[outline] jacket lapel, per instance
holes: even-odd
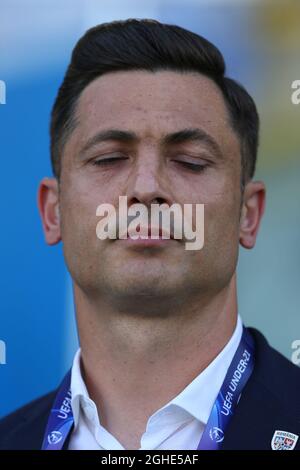
[[[295,390],[296,385],[293,381],[293,375],[297,375],[299,384],[300,371],[286,359],[270,347],[265,339],[257,330],[249,329],[255,340],[255,365],[254,370],[243,392],[235,413],[226,431],[222,450],[272,450],[271,444],[274,433],[278,430],[300,435],[300,413],[294,408],[294,404],[299,403],[299,398],[294,400]],[[300,450],[300,437],[296,443],[295,450]],[[291,372],[286,378],[287,370]],[[290,393],[290,401],[286,401]]]

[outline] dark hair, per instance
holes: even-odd
[[[237,134],[240,140],[241,148],[242,172],[242,186],[254,176],[258,144],[259,118],[254,101],[244,88],[237,82],[225,76],[225,64],[222,54],[214,45],[204,38],[194,33],[174,25],[163,24],[154,20],[145,20],[129,19],[124,21],[117,21],[101,24],[88,30],[75,46],[68,68],[54,104],[51,117],[51,159],[53,172],[56,177],[60,176],[61,159],[65,142],[76,125],[75,111],[77,103],[81,93],[88,84],[96,78],[106,73],[118,71],[133,70],[144,70],[152,72],[160,70],[172,70],[180,72],[198,72],[208,77],[216,83],[223,95],[228,110],[232,128]]]

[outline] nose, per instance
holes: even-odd
[[[137,164],[129,178],[127,186],[127,195],[128,205],[139,203],[146,205],[148,207],[152,204],[156,203],[159,204],[167,203],[168,205],[172,205],[171,198],[172,200],[170,184],[161,163],[152,155],[153,158],[145,159]]]

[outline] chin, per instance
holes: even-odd
[[[168,275],[166,272],[162,273],[153,272],[145,274],[145,270],[143,273],[137,272],[117,279],[111,280],[110,291],[114,300],[118,299],[118,303],[135,305],[139,305],[139,308],[147,308],[147,304],[151,309],[151,306],[161,307],[163,304],[170,305],[185,296],[185,292],[183,280],[183,276],[178,274],[179,275]]]

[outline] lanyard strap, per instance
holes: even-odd
[[[251,375],[254,367],[254,342],[252,337],[244,326],[242,337],[237,350],[227,372],[226,376],[214,404],[204,431],[196,450],[219,450],[224,439],[226,430],[230,421],[233,416],[241,395],[242,391]]]
[[[232,361],[213,407],[203,434],[198,445],[197,450],[219,450],[224,439],[226,429],[234,413],[242,392],[253,370],[254,364],[254,345],[253,338],[244,326],[242,337],[237,350]],[[70,433],[74,423],[73,413],[71,403],[71,369],[66,375],[62,382],[57,394],[52,408],[49,417],[42,446],[42,450],[61,450],[66,440]]]
[[[64,378],[60,386],[50,413],[42,446],[42,450],[61,450],[74,424],[74,418],[71,403],[72,396],[71,395],[71,371],[70,369]]]

